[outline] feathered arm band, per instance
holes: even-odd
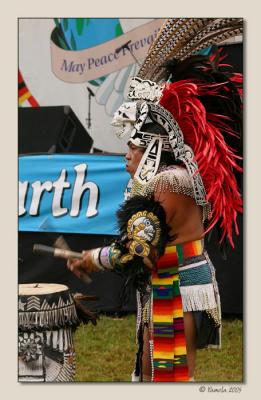
[[[120,234],[120,238],[110,246],[93,250],[93,260],[98,270],[112,269],[117,272],[127,275],[134,279],[134,284],[141,290],[148,281],[150,274],[150,269],[154,268],[155,263],[158,258],[164,254],[165,247],[170,238],[169,233],[170,229],[166,223],[166,216],[163,208],[160,203],[148,198],[141,196],[134,196],[123,203],[117,213],[118,223]]]

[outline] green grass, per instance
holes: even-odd
[[[221,350],[208,349],[204,349],[197,352],[197,365],[195,377],[197,381],[205,381],[233,382],[242,382],[243,378],[243,336],[242,321],[235,319],[233,320],[223,320],[222,335],[222,346]]]
[[[77,330],[75,334],[76,368],[76,381],[81,382],[130,382],[130,376],[133,370],[136,350],[135,337],[135,315],[131,314],[120,318],[116,318],[105,316],[101,316],[96,327],[90,324],[80,326]],[[242,382],[242,321],[235,319],[225,320],[223,321],[222,336],[222,350],[209,349],[199,350],[197,353],[197,363],[195,375],[196,381],[213,382]]]

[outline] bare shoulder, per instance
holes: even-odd
[[[166,222],[171,229],[170,233],[174,239],[171,243],[174,244],[180,243],[201,238],[204,231],[202,220],[202,208],[196,204],[195,200],[189,196],[179,193],[167,191],[162,191],[156,190],[154,194],[155,200],[160,202],[166,214]]]
[[[196,206],[194,199],[184,194],[167,190],[163,191],[158,188],[154,191],[154,199],[160,203],[163,207],[164,208],[166,213],[169,214],[173,214],[179,211],[185,210],[191,207]]]

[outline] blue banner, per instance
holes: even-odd
[[[23,156],[19,157],[19,231],[25,231],[71,233],[102,234],[116,235],[117,231],[115,213],[118,207],[124,200],[124,194],[129,178],[125,168],[123,156],[100,155],[53,154],[55,155],[43,155]]]

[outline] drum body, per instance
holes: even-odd
[[[55,284],[19,284],[19,291],[18,314],[18,349],[19,363],[18,380],[21,382],[25,381],[30,382],[56,382],[73,381],[75,374],[75,354],[73,340],[73,331],[79,323],[73,298],[67,286]]]

